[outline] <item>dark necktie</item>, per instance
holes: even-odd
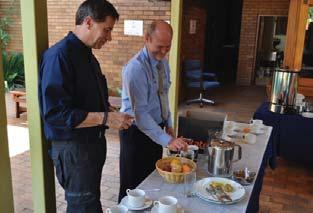
[[[165,91],[164,85],[165,75],[165,71],[164,66],[162,62],[159,62],[156,67],[157,67],[158,73],[158,80],[159,86],[158,93],[160,102],[161,110],[161,114],[163,121],[166,121],[168,118],[168,112],[169,114],[167,103],[167,95]]]

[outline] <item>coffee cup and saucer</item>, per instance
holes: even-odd
[[[116,205],[112,207],[108,208],[107,208],[105,212],[108,213],[126,213],[128,212],[128,208],[126,206],[119,204],[121,205]]]
[[[257,120],[251,120],[250,123],[250,127],[251,131],[249,131],[253,134],[258,135],[263,134],[265,133],[264,129],[264,125],[262,120],[261,120],[255,119]]]
[[[184,213],[184,209],[178,204],[178,200],[175,197],[171,196],[163,196],[165,197],[161,197],[158,201],[154,201],[153,205],[154,205],[152,209],[151,208],[151,213]]]
[[[147,208],[151,206],[152,204],[152,200],[148,199],[146,196],[145,191],[144,191],[140,189],[127,189],[126,191],[127,195],[122,199],[120,203],[128,208],[128,210],[142,210]]]

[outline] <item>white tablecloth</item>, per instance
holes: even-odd
[[[183,184],[172,184],[166,183],[156,170],[148,176],[137,188],[144,189],[153,189],[157,188],[162,190],[155,192],[146,192],[147,196],[153,200],[157,200],[163,196],[170,195],[176,197],[178,200],[179,205],[183,208],[185,213],[188,212],[202,213],[207,212],[233,212],[245,212],[250,198],[254,183],[248,186],[244,186],[246,193],[245,198],[239,202],[235,204],[227,205],[222,205],[210,203],[202,200],[196,197],[185,198],[183,194]],[[234,170],[243,168],[244,167],[248,167],[252,171],[258,172],[260,168],[263,157],[272,129],[272,127],[265,127],[265,133],[257,136],[257,142],[254,144],[240,144],[242,148],[242,158],[239,162],[233,163]],[[207,168],[207,156],[200,155],[197,165],[197,180],[208,177]]]

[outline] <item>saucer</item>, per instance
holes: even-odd
[[[120,204],[124,205],[130,210],[142,210],[147,208],[151,206],[152,204],[152,200],[151,200],[146,197],[145,200],[144,205],[140,207],[134,207],[128,204],[128,196],[126,196],[121,200]]]
[[[260,135],[265,133],[266,132],[262,129],[261,129],[257,131],[252,131],[249,133],[256,135]]]
[[[311,112],[304,112],[303,111],[302,116],[308,118],[313,118],[313,113]]]
[[[177,208],[176,213],[184,213],[184,209],[179,205],[177,205]],[[153,206],[151,210],[151,213],[158,213],[158,206]]]

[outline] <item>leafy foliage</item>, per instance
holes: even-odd
[[[308,18],[311,18],[312,20],[313,16],[313,7],[309,7],[308,16]]]
[[[2,54],[3,63],[4,79],[7,83],[7,88],[5,89],[11,90],[17,88],[24,88],[25,86],[24,64],[23,54],[21,53],[13,53],[9,55],[7,52],[3,51]]]
[[[8,32],[8,28],[11,23],[12,23],[11,19],[10,19],[7,17],[4,17],[0,18],[0,46],[1,44],[0,48],[2,49],[6,49],[5,48],[8,44],[10,40],[10,36]]]

